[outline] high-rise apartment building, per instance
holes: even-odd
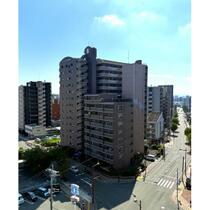
[[[148,113],[153,112],[162,112],[164,120],[164,127],[168,129],[170,129],[171,125],[171,121],[173,114],[173,85],[159,85],[161,86],[153,87],[148,87],[148,93],[147,98],[148,96],[147,105],[147,109]]]
[[[33,81],[26,83],[26,86],[19,86],[19,130],[24,130],[26,124],[27,125],[41,125],[45,127],[47,127],[51,125],[51,83],[38,81],[39,82],[31,82]]]
[[[132,64],[128,64],[120,62],[112,61],[101,59],[96,59],[97,53],[96,48],[86,47],[83,56],[80,58],[65,57],[60,63],[60,93],[61,127],[61,144],[67,146],[72,146],[77,149],[82,149],[88,155],[94,157],[94,151],[90,154],[88,151],[87,134],[85,124],[87,121],[87,114],[83,108],[88,108],[89,102],[94,103],[98,106],[99,100],[101,100],[107,103],[112,103],[112,108],[114,111],[120,102],[123,107],[127,107],[127,100],[129,100],[133,103],[132,108],[133,111],[132,120],[128,121],[133,129],[133,141],[132,145],[133,149],[131,153],[133,156],[133,152],[144,152],[144,135],[146,123],[146,112],[147,108],[146,104],[147,94],[147,66],[138,61]],[[118,98],[117,101],[113,100],[107,98],[106,94],[114,96]],[[105,116],[110,113],[103,112],[100,116]],[[103,130],[105,134],[109,135],[107,130]],[[118,122],[114,117],[113,123]],[[113,137],[114,144],[117,139]],[[126,145],[126,140],[122,140]],[[104,137],[100,137],[96,137],[99,139]],[[130,156],[126,157],[130,160]],[[94,99],[95,96],[98,99]]]

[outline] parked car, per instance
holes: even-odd
[[[74,173],[78,173],[79,171],[79,169],[75,166],[71,166],[70,171],[72,171]]]
[[[32,192],[27,192],[23,194],[25,198],[33,202],[35,202],[37,200],[37,196]]]
[[[147,154],[149,155],[147,155],[144,157],[146,160],[154,162],[155,160],[155,155]]]
[[[39,187],[35,192],[36,194],[40,196],[45,198],[49,197],[49,193],[47,189],[43,187]]]
[[[189,190],[191,190],[191,178],[186,178],[186,188]]]
[[[24,203],[24,199],[22,195],[19,193],[18,196],[18,201],[19,205],[23,204]]]

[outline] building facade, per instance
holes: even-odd
[[[52,114],[52,120],[55,121],[60,120],[60,103],[58,95],[52,95],[51,101],[52,103],[52,108],[51,106]]]
[[[61,127],[61,144],[65,146],[71,146],[77,149],[81,149],[90,155],[88,152],[86,139],[87,139],[84,122],[86,122],[85,112],[84,108],[87,108],[88,104],[87,99],[92,101],[91,94],[100,98],[99,94],[106,94],[112,94],[122,99],[120,103],[124,103],[123,100],[131,100],[133,104],[133,119],[129,122],[133,129],[133,148],[134,152],[144,152],[144,138],[146,130],[146,113],[147,108],[146,104],[147,100],[147,66],[138,61],[132,64],[128,64],[120,62],[105,60],[96,58],[97,52],[95,48],[85,47],[84,54],[81,58],[77,58],[65,57],[60,63],[60,93]],[[116,100],[114,103],[118,106]],[[92,152],[91,154],[92,158],[94,156]],[[85,99],[88,94],[89,97]]]
[[[84,102],[84,133],[85,141],[84,146],[85,154],[107,163],[111,165],[115,168],[122,168],[128,166],[132,157],[133,157],[135,150],[134,150],[133,127],[131,123],[133,119],[133,105],[132,100],[119,98],[115,95],[109,94],[93,94],[89,95],[85,95]]]
[[[38,137],[45,136],[47,134],[46,129],[45,127],[36,125],[25,125],[25,131],[29,136]]]
[[[50,126],[51,124],[51,83],[38,81],[39,82],[29,82],[24,86],[19,86],[19,130],[21,130],[25,129],[25,125],[31,125],[29,124],[40,125],[46,127]]]
[[[159,142],[164,135],[164,120],[162,114],[163,113],[157,112],[149,112],[147,118],[147,140],[152,143]]]
[[[163,114],[164,124],[164,128],[169,129],[170,129],[171,125],[171,122],[173,114],[173,85],[159,85],[161,86],[153,87],[148,87],[148,92],[147,97],[148,95],[147,105],[147,109],[148,113],[153,112],[160,112]]]

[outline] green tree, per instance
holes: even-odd
[[[174,116],[174,118],[178,118],[178,113],[176,112]]]
[[[184,133],[187,137],[190,133],[191,135],[191,128],[189,127],[187,127],[184,132]]]
[[[173,133],[177,130],[178,126],[176,125],[178,124],[172,123],[171,129]]]
[[[36,173],[41,171],[47,168],[50,164],[50,159],[47,150],[44,150],[39,147],[34,147],[36,148],[28,149],[24,152],[25,161],[26,160],[30,170],[31,170],[32,173]]]
[[[179,121],[177,117],[176,119],[175,116],[172,120],[172,123],[179,125]]]
[[[68,158],[63,158],[65,159],[60,160],[60,163],[58,169],[60,173],[61,178],[63,178],[65,175],[69,167],[69,165],[67,159]]]
[[[25,159],[24,158],[24,151],[25,151],[22,146],[21,148],[20,146],[19,151],[19,160]]]

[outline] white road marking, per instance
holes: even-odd
[[[88,181],[83,179],[81,179],[82,181],[91,186],[93,185],[89,182],[88,183],[89,179]]]
[[[170,189],[173,187],[174,183],[173,181],[171,185],[169,188]]]
[[[165,180],[158,186],[163,186],[164,184],[167,180]]]
[[[156,184],[159,185],[163,180],[164,179],[159,179],[161,180]]]
[[[169,181],[169,182],[166,187],[167,188],[168,188],[172,181]]]
[[[163,186],[164,187],[168,184],[169,180],[167,180]]]

